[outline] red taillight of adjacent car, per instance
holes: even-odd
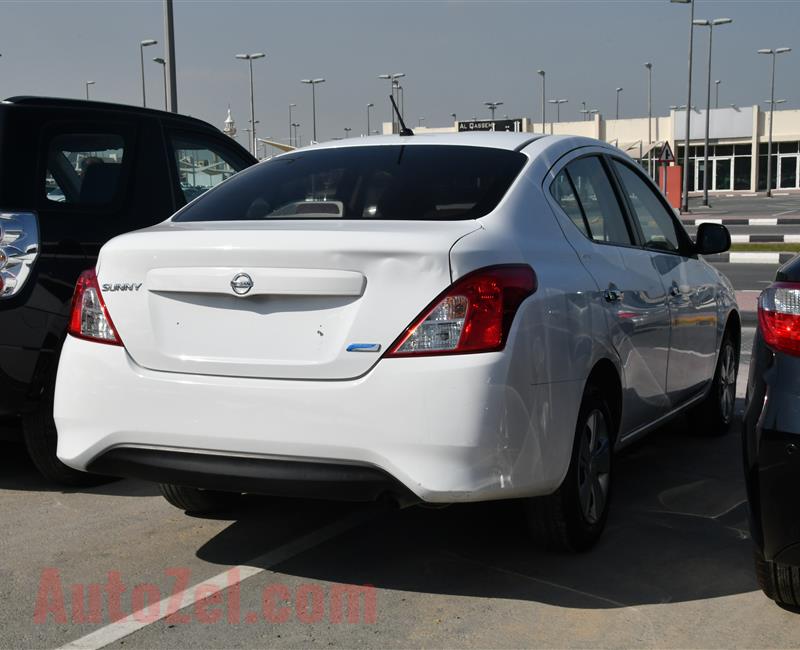
[[[800,357],[800,283],[777,282],[764,290],[759,298],[758,309],[759,325],[766,344],[774,350]]]
[[[386,356],[393,357],[458,354],[496,351],[504,348],[515,315],[521,303],[537,290],[537,277],[529,265],[504,265],[484,268],[470,273],[457,281],[441,294],[422,312],[390,347]]]
[[[78,279],[73,296],[71,312],[68,330],[70,335],[83,339],[113,345],[123,345],[109,315],[100,290],[95,271],[91,269],[83,272]]]

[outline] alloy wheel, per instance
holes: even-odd
[[[610,484],[610,456],[611,452],[606,417],[601,410],[595,409],[588,414],[581,434],[578,474],[578,492],[583,516],[589,524],[595,524],[602,518],[607,503]]]
[[[719,395],[720,413],[725,423],[729,422],[733,414],[735,400],[736,380],[736,363],[734,350],[732,345],[726,344],[723,348],[720,362],[719,379],[718,387],[719,391]]]

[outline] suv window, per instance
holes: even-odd
[[[577,195],[578,202],[591,237],[595,241],[630,245],[632,241],[624,216],[604,166],[600,159],[594,156],[576,159],[567,165],[566,170]]]
[[[181,190],[186,201],[190,201],[249,165],[226,152],[222,148],[204,138],[181,134],[172,137],[172,145],[178,172],[178,176]]]
[[[474,219],[485,215],[494,209],[528,159],[520,152],[472,146],[412,145],[358,146],[295,152],[279,156],[239,174],[222,188],[210,193],[175,216],[174,221],[285,219],[363,219],[440,221]]]
[[[70,204],[95,205],[109,204],[114,200],[120,187],[120,174],[125,150],[123,138],[117,134],[93,133],[58,134],[49,142],[44,190],[48,201]]]
[[[613,164],[620,179],[623,190],[629,201],[634,218],[639,224],[643,234],[645,248],[677,252],[680,248],[680,239],[673,219],[662,202],[653,190],[641,176],[628,166],[614,159]]]

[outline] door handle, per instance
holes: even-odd
[[[610,288],[605,290],[603,294],[604,298],[607,302],[620,302],[623,296],[623,292],[618,289],[614,288]]]

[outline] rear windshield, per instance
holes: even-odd
[[[504,195],[527,160],[522,153],[506,150],[467,146],[427,145],[389,145],[314,150],[286,154],[242,172],[181,210],[172,220],[180,222],[280,219],[357,219],[450,221],[478,218],[492,211]]]

